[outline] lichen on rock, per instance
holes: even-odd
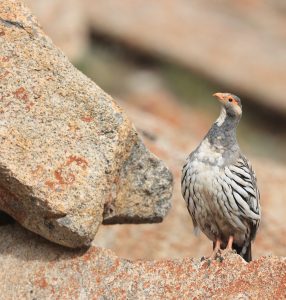
[[[35,19],[21,1],[16,0],[12,1],[5,0],[0,2],[0,97],[1,101],[0,116],[0,209],[10,215],[25,227],[54,242],[73,248],[90,245],[103,219],[104,206],[111,201],[115,207],[112,221],[121,220],[122,213],[129,222],[148,222],[161,221],[168,211],[172,188],[172,177],[168,169],[142,145],[137,133],[126,115],[113,99],[73,66],[64,55],[43,32]],[[139,169],[133,166],[138,163],[132,159],[136,145],[141,145],[140,156],[145,159],[142,165],[145,174],[149,174],[146,179],[140,175]],[[139,174],[143,190],[138,184]],[[123,175],[129,179],[120,181]],[[137,203],[131,208],[130,203]]]
[[[273,256],[263,257],[248,264],[239,256],[232,253],[224,256],[224,259],[212,261],[188,258],[180,259],[170,259],[154,261],[132,261],[118,257],[110,250],[92,247],[87,250],[70,250],[48,242],[21,228],[17,224],[0,227],[0,262],[1,266],[0,279],[1,299],[142,299],[285,299],[286,295],[285,283],[286,273],[286,258]],[[17,281],[17,289],[12,287]]]

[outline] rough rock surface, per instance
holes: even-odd
[[[0,2],[0,192],[0,209],[9,214],[25,227],[50,240],[69,247],[78,247],[90,244],[103,220],[103,213],[108,222],[160,222],[169,209],[172,186],[172,176],[166,167],[145,148],[128,118],[109,96],[69,63],[67,59],[41,30],[35,19],[19,0],[6,0]],[[119,181],[122,174],[126,175],[124,181]],[[138,156],[143,159],[138,165]]]
[[[16,225],[0,226],[0,263],[1,267],[0,278],[1,299],[7,300],[12,299],[286,299],[286,259],[273,256],[263,257],[248,264],[243,261],[238,255],[232,254],[225,256],[223,261],[218,260],[211,263],[197,259],[186,258],[174,260],[146,261],[131,261],[118,258],[112,251],[94,247],[86,251],[69,250],[44,240]]]
[[[113,190],[114,194],[110,201],[105,203],[104,220],[104,224],[129,223],[140,223],[161,222],[166,213],[170,207],[170,202],[168,201],[172,195],[170,185],[173,179],[171,174],[162,163],[162,162],[148,152],[142,142],[139,139],[138,142],[133,144],[129,158],[126,160],[116,178],[116,183]]]
[[[118,1],[114,0],[97,0],[95,5],[94,0],[85,0],[86,6],[86,12],[90,17],[90,21],[98,32],[110,35],[142,50],[170,58],[194,70],[231,89],[250,96],[265,106],[286,114],[286,106],[285,95],[286,89],[284,79],[286,75],[286,36],[284,28],[286,27],[285,8],[285,2],[278,0],[272,1],[264,0],[230,1],[224,0],[216,1],[198,0],[194,1],[184,0],[175,1],[171,0],[148,1],[142,0],[135,1],[131,0]]]

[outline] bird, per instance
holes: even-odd
[[[261,217],[260,194],[257,185],[257,181],[255,173],[249,161],[242,153],[237,141],[236,131],[242,115],[242,105],[239,97],[230,93],[216,93],[212,95],[221,103],[221,110],[219,116],[201,142],[195,150],[189,154],[183,167],[181,181],[181,190],[193,223],[195,233],[201,231],[213,242],[213,252],[209,259],[215,259],[219,254],[235,250],[246,262],[252,261],[251,245],[256,235],[260,223]]]

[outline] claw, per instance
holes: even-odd
[[[221,242],[222,241],[218,239],[217,241],[216,239],[215,249],[214,247],[213,252],[209,258],[209,260],[215,260],[217,256],[217,254],[220,250]]]
[[[232,246],[234,238],[233,236],[229,236],[229,238],[227,246],[224,250],[223,249],[221,254],[223,255],[225,254],[233,251]]]
[[[212,260],[216,260],[217,258],[221,263],[224,259],[224,255],[230,252],[233,252],[234,250],[232,248],[234,238],[233,236],[229,236],[228,242],[226,248],[222,250],[220,247],[221,245],[221,240],[217,239],[212,254],[208,257],[203,257],[202,256],[201,261],[207,260],[208,266],[210,266]]]

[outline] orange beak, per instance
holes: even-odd
[[[225,101],[225,97],[224,99],[225,94],[223,93],[214,93],[213,96],[217,98],[221,103],[224,103]]]

